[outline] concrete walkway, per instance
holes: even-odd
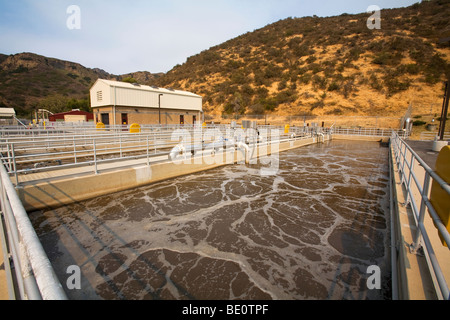
[[[435,294],[434,288],[437,284],[428,271],[429,266],[423,253],[416,254],[409,251],[408,245],[413,242],[418,229],[417,230],[415,219],[410,208],[404,206],[406,195],[404,194],[405,190],[402,186],[399,179],[396,169],[396,184],[395,184],[398,206],[399,221],[403,243],[403,259],[400,258],[399,265],[403,267],[404,279],[401,290],[403,289],[403,298],[414,300],[433,300],[438,298]],[[438,261],[443,274],[447,282],[450,283],[450,252],[448,248],[443,246],[439,238],[437,230],[431,218],[430,214],[426,214],[424,221],[425,228],[436,255]],[[405,142],[434,170],[437,158],[440,153],[432,151],[432,141],[415,141],[409,140]],[[425,173],[424,168],[415,161],[414,170],[418,181],[424,181]],[[419,209],[421,196],[414,183],[411,183],[411,188],[416,204]]]
[[[9,296],[7,288],[7,284],[5,268],[4,262],[3,253],[1,246],[0,247],[0,300],[9,300]]]
[[[433,141],[427,141],[409,140],[404,141],[416,152],[421,159],[425,161],[430,168],[434,170],[435,168],[436,161],[439,154],[440,153],[432,151]]]

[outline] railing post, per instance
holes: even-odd
[[[97,159],[96,150],[96,146],[95,137],[93,140],[94,159],[94,171],[96,175],[98,174],[97,165]]]
[[[421,203],[417,225],[417,231],[415,236],[414,241],[411,245],[411,250],[412,252],[416,252],[419,247],[419,244],[421,236],[421,232],[420,227],[423,223],[425,215],[426,207],[426,199],[428,199],[429,188],[430,184],[430,174],[426,171],[425,170],[425,175],[423,187],[421,197]]]
[[[122,137],[123,136],[119,135],[119,143],[120,157],[121,158],[123,157],[122,148]]]
[[[410,185],[411,179],[413,173],[414,167],[414,156],[411,152],[411,159],[409,167],[409,173],[407,185],[406,187],[408,191],[410,189]],[[411,193],[407,192],[405,203],[405,207],[407,205],[410,199],[410,194]]]
[[[14,144],[12,142],[11,146],[12,150],[13,166],[14,176],[15,174],[16,186],[20,185],[19,184],[19,180],[17,172],[17,166],[15,156]]]
[[[150,165],[149,156],[149,137],[147,134],[147,151],[146,149],[147,155],[147,163],[148,167]]]
[[[76,142],[75,137],[74,135],[73,140],[74,151],[74,155],[75,165],[77,162],[77,157],[76,152],[77,154],[76,147]]]

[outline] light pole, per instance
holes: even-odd
[[[158,98],[159,114],[159,125],[161,125],[161,96],[163,96],[163,94],[159,94]]]

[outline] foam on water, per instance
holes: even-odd
[[[314,145],[280,153],[280,170],[276,176],[261,176],[258,165],[233,165],[178,178],[64,207],[30,215],[46,250],[63,284],[69,275],[64,273],[69,265],[79,265],[82,272],[82,290],[67,291],[70,298],[77,299],[384,299],[389,295],[388,230],[388,150],[375,143],[335,141],[324,145]],[[367,267],[375,264],[382,269],[382,290],[367,290]]]

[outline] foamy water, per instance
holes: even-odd
[[[81,290],[66,290],[69,298],[76,299],[385,299],[389,295],[388,210],[388,149],[379,147],[378,143],[334,141],[326,144],[303,147],[280,154],[280,170],[276,176],[261,176],[258,165],[233,165],[178,178],[41,213],[33,213],[31,217],[46,250],[64,286],[69,275],[64,272],[70,264],[81,267]],[[369,290],[365,284],[369,276],[366,269],[371,265],[378,265],[382,271],[382,290]]]

